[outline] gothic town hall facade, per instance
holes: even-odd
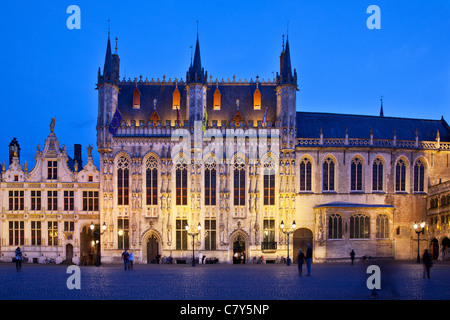
[[[72,160],[57,145],[56,134],[51,131],[43,151],[38,150],[37,156],[45,157],[45,169],[26,171],[16,154],[8,169],[3,165],[1,188],[1,259],[8,262],[19,243],[32,258],[35,251],[42,254],[36,258],[52,257],[62,261],[68,258],[77,263],[85,263],[87,257],[100,251],[102,263],[118,263],[125,248],[133,251],[137,263],[153,263],[170,256],[179,264],[190,260],[194,246],[196,256],[200,251],[209,262],[233,263],[236,252],[249,264],[262,257],[268,263],[289,255],[295,262],[297,250],[312,246],[314,262],[348,259],[352,249],[357,257],[367,255],[380,258],[415,259],[419,242],[421,250],[429,248],[436,259],[446,257],[450,243],[450,128],[444,119],[434,120],[386,117],[381,106],[380,116],[351,115],[296,111],[296,99],[301,92],[291,60],[288,38],[279,55],[280,69],[273,80],[212,79],[202,65],[198,34],[194,55],[184,79],[120,79],[120,61],[117,49],[113,54],[109,37],[103,70],[99,69],[97,87],[98,95],[97,146],[100,157],[100,168],[95,168],[90,154],[87,165],[74,170]],[[30,196],[36,198],[37,190],[42,198],[42,209],[32,215]],[[47,173],[53,165],[52,158],[64,174],[48,181]],[[75,206],[71,212],[64,211],[66,198],[72,195]],[[424,233],[417,236],[413,224],[425,221]],[[47,204],[54,196],[62,203],[49,210]],[[49,228],[62,234],[55,246]],[[42,229],[39,244],[36,239],[36,221]],[[22,234],[23,242],[16,242],[15,234]],[[97,238],[91,233],[90,224],[97,230]]]

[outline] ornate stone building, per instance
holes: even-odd
[[[91,263],[96,253],[95,240],[90,225],[99,223],[99,172],[93,162],[91,145],[88,149],[88,156],[87,163],[83,166],[81,154],[81,145],[75,145],[75,154],[73,158],[69,157],[65,144],[61,147],[54,131],[54,120],[51,121],[49,134],[42,149],[37,145],[34,167],[30,170],[26,161],[20,163],[20,146],[15,137],[9,146],[10,150],[9,167],[3,161],[0,186],[0,209],[1,261],[11,261],[14,256],[15,248],[20,247],[28,261],[37,263],[56,262]]]
[[[124,247],[133,250],[139,262],[149,263],[161,256],[171,256],[183,260],[191,258],[193,245],[207,257],[231,263],[236,252],[243,253],[248,262],[263,255],[268,262],[282,256],[293,257],[298,250],[311,243],[316,261],[348,258],[351,250],[355,250],[357,256],[367,255],[400,259],[415,258],[417,242],[413,227],[414,222],[424,220],[427,214],[427,195],[438,180],[449,181],[450,131],[446,121],[385,117],[381,106],[380,116],[346,115],[295,111],[298,88],[296,71],[292,70],[288,40],[283,45],[280,57],[280,70],[275,79],[221,80],[208,76],[201,63],[198,35],[194,57],[184,79],[119,79],[120,60],[117,51],[112,55],[109,37],[104,67],[98,74],[98,105],[97,146],[101,156],[100,205],[100,223],[108,226],[102,237],[102,259],[108,261],[119,260]],[[289,240],[280,227],[282,221],[289,228],[295,220],[295,229]],[[199,224],[202,228],[193,242],[185,228],[187,224],[193,233]]]

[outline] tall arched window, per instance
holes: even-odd
[[[205,205],[216,205],[216,176],[217,178],[216,169],[216,164],[213,157],[208,157],[205,162],[204,174],[204,178],[205,200]]]
[[[403,160],[401,159],[397,161],[396,168],[396,191],[406,191],[406,162]]]
[[[117,165],[117,187],[118,205],[129,205],[129,161],[125,156],[121,156],[118,160]]]
[[[343,227],[342,220],[342,216],[338,214],[332,214],[329,216],[328,231],[328,239],[342,239],[342,225]]]
[[[425,172],[425,168],[424,164],[421,160],[417,160],[414,166],[414,191],[417,192],[424,192],[424,184]]]
[[[362,191],[362,162],[361,158],[357,157],[352,158],[351,169],[351,191]]]
[[[158,199],[157,193],[158,181],[158,163],[156,157],[150,156],[146,162],[146,205],[157,205],[158,203],[157,199]]]
[[[370,236],[370,220],[369,216],[362,214],[355,214],[350,217],[350,239],[368,239]]]
[[[187,205],[187,186],[188,182],[187,180],[188,178],[187,165],[184,161],[177,164],[175,169],[176,191],[176,205]]]
[[[270,157],[268,157],[264,163],[263,168],[263,179],[264,201],[264,205],[275,205],[275,172],[274,168],[275,168],[274,160]]]
[[[376,234],[376,238],[379,239],[385,239],[389,238],[389,220],[388,216],[384,214],[381,214],[377,216],[376,225],[377,229]]]
[[[335,164],[332,158],[328,157],[324,160],[323,165],[323,191],[334,191],[335,189]]]
[[[312,191],[312,166],[311,162],[309,158],[306,157],[301,160],[300,165],[300,191]]]
[[[243,158],[241,157],[236,157],[234,165],[234,172],[233,176],[234,182],[234,205],[237,206],[241,206],[245,205],[245,162]]]
[[[376,158],[373,163],[373,167],[372,186],[372,191],[383,191],[383,163],[382,159],[378,158]]]

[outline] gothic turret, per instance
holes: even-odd
[[[297,85],[297,74],[295,68],[293,73],[292,71],[291,60],[290,54],[289,43],[288,37],[286,40],[286,46],[283,45],[283,50],[280,56],[280,75],[277,74],[277,81],[278,85],[284,84],[288,84]]]
[[[193,126],[195,121],[202,121],[204,106],[206,109],[206,92],[207,74],[202,67],[201,63],[199,41],[198,32],[197,37],[195,52],[194,56],[194,60],[191,64],[187,73],[186,81],[187,85],[187,112],[189,124]]]

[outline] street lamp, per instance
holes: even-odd
[[[99,229],[96,229],[94,232],[95,226],[93,222],[91,222],[90,228],[93,232],[95,240],[95,242],[97,246],[96,265],[98,268],[100,265],[100,236],[103,235],[106,230],[107,227],[105,221],[102,226],[102,230],[101,234]]]
[[[199,235],[201,228],[200,221],[197,226],[197,228],[198,232],[189,233],[189,226],[186,222],[186,228],[185,226],[188,235],[191,236],[192,236],[193,251],[192,266],[195,267],[195,254],[194,252],[195,244],[194,240],[195,236]]]
[[[421,233],[424,234],[425,227],[425,223],[424,220],[421,224],[420,222],[420,228],[419,230],[419,226],[415,221],[414,226],[415,232],[417,233],[418,239],[418,248],[417,263],[420,263],[420,258],[419,243],[420,239],[419,238]]]
[[[286,243],[288,244],[287,251],[287,266],[290,266],[289,249],[289,237],[294,231],[296,227],[295,219],[292,224],[292,230],[289,231],[285,231],[284,228],[285,226],[283,221],[281,221],[280,227],[282,232],[286,235],[287,235],[288,242]]]

